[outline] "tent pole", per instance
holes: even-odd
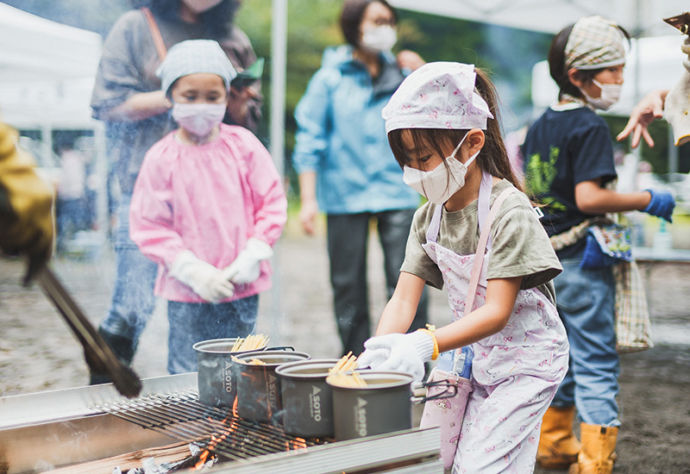
[[[108,166],[106,153],[105,132],[105,128],[103,122],[96,122],[93,127],[95,151],[96,152],[95,171],[98,184],[96,198],[96,221],[97,231],[102,242],[105,243],[109,232],[108,197],[109,188],[108,173]]]
[[[284,176],[285,111],[286,69],[287,43],[287,0],[272,0],[271,54],[271,81],[270,132],[270,150],[276,167],[281,177]],[[272,341],[281,341],[281,325],[282,313],[280,293],[281,289],[281,274],[279,266],[279,258],[274,258],[272,262],[274,272],[272,280],[271,303],[271,318],[270,336]],[[275,246],[275,256],[280,254],[279,241]]]

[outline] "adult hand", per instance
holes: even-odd
[[[111,109],[104,112],[103,119],[111,121],[140,121],[158,115],[165,113],[172,107],[172,103],[167,97],[164,91],[160,90],[137,93],[129,97],[126,101]]]
[[[0,123],[0,248],[5,252],[12,254],[22,254],[28,257],[27,271],[24,278],[24,285],[28,283],[44,266],[50,258],[53,240],[53,229],[52,208],[54,192],[50,185],[36,174],[34,161],[31,156],[16,147],[17,132],[9,127]]]
[[[651,215],[662,218],[672,223],[672,215],[675,205],[675,201],[672,195],[666,191],[655,191],[650,189],[646,189],[651,195],[651,199],[644,211],[645,212]]]
[[[399,69],[407,69],[413,71],[424,65],[426,63],[419,54],[413,51],[409,50],[402,50],[397,54],[396,58],[398,65]]]
[[[315,232],[315,226],[316,218],[318,214],[318,205],[315,199],[310,199],[306,200],[302,200],[300,209],[299,214],[299,220],[305,233],[312,236]]]
[[[399,371],[411,374],[415,381],[421,381],[425,373],[424,363],[430,361],[434,350],[434,337],[427,331],[416,331],[408,334],[391,334],[370,338],[364,344],[366,350],[363,356],[369,351],[373,351],[362,360],[362,355],[358,360],[358,365],[362,366],[366,363],[376,370],[382,370]],[[382,355],[386,354],[385,360],[381,361]]]
[[[273,251],[267,243],[255,238],[250,238],[245,248],[228,267],[223,270],[223,274],[226,279],[238,284],[245,284],[254,282],[260,275],[260,262],[272,257]]]
[[[646,96],[635,106],[625,127],[617,136],[617,140],[620,141],[626,138],[632,133],[632,140],[631,145],[633,148],[638,147],[641,135],[650,147],[654,147],[654,142],[648,131],[648,125],[655,120],[663,117],[664,103],[669,90],[658,90],[650,93]]]
[[[240,89],[232,87],[228,93],[227,112],[234,123],[242,125],[245,123],[247,117],[249,100],[258,96],[258,92],[251,87],[244,87]]]
[[[176,258],[170,269],[170,275],[177,279],[188,286],[198,295],[205,300],[213,303],[217,303],[225,299],[231,298],[234,293],[234,285],[224,276],[223,272],[212,265],[204,261],[199,259],[190,251],[183,251]]]

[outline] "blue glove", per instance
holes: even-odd
[[[675,205],[675,201],[672,195],[666,191],[654,191],[650,189],[646,189],[651,195],[650,203],[647,206],[643,211],[651,215],[662,218],[672,223],[672,215]]]

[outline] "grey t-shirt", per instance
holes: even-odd
[[[154,74],[160,61],[146,18],[141,10],[132,10],[122,15],[114,25],[104,43],[91,100],[94,118],[104,121],[107,111],[125,102],[133,94],[159,90],[161,86],[159,78]],[[139,121],[106,121],[109,156],[115,166],[121,189],[128,194],[132,192],[134,183],[145,154],[150,147],[175,127],[168,112]],[[161,18],[156,16],[155,20],[167,49],[180,42],[190,39],[214,39],[218,41],[233,65],[242,70],[257,60],[247,35],[234,25],[225,38],[210,38],[203,23],[188,23],[178,20]],[[247,123],[240,124],[255,132],[260,118],[261,98],[255,98],[248,103]]]
[[[537,288],[555,304],[555,293],[551,280],[563,270],[546,233],[528,199],[523,193],[515,190],[503,203],[492,224],[490,233],[491,251],[488,255],[487,279],[522,277],[521,289]],[[422,247],[426,240],[426,233],[434,213],[435,205],[427,203],[416,212],[408,239],[405,258],[401,271],[413,274],[427,281],[428,284],[440,289],[444,286],[441,272],[435,263],[431,260]],[[479,239],[477,203],[476,200],[461,210],[452,212],[443,209],[437,243],[461,255],[475,254]],[[503,190],[513,187],[509,181],[503,180],[493,186],[490,198],[490,206]]]

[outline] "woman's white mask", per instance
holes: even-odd
[[[434,204],[443,204],[453,195],[464,186],[466,173],[469,166],[479,153],[479,151],[473,155],[464,163],[454,157],[459,150],[467,135],[466,134],[454,150],[452,154],[445,158],[445,163],[440,163],[437,167],[430,171],[423,171],[412,167],[404,166],[403,171],[403,182],[414,189]]]
[[[622,84],[603,84],[593,79],[593,83],[601,89],[601,95],[597,98],[590,97],[582,88],[581,91],[589,104],[598,109],[602,110],[606,110],[619,101],[622,89]]]
[[[362,46],[372,51],[381,52],[386,52],[391,50],[397,41],[397,34],[394,27],[386,25],[379,26],[368,28],[363,32],[361,43]]]
[[[222,0],[182,0],[187,7],[195,13],[199,14],[209,10],[214,7],[221,3]]]

